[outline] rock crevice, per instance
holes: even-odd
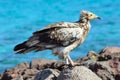
[[[87,55],[87,56],[82,57],[75,61],[76,62],[81,64],[79,66],[75,66],[73,67],[64,65],[62,62],[54,60],[41,59],[39,58],[31,61],[30,64],[24,62],[15,67],[11,69],[7,69],[3,72],[5,73],[0,74],[0,80],[120,80],[120,48],[118,47],[106,47],[108,48],[104,48],[100,53],[93,52],[95,51],[90,51]]]

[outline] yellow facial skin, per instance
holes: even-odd
[[[90,20],[95,19],[95,18],[100,19],[100,17],[94,14],[89,14],[91,15],[87,18]]]

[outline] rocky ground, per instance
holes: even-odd
[[[73,67],[64,65],[61,61],[52,60],[42,59],[36,59],[31,61],[30,64],[26,63],[25,62],[20,64],[14,68],[10,69],[6,69],[4,73],[2,74],[0,74],[0,80],[120,80],[120,48],[118,47],[106,47],[99,53],[93,52],[95,51],[90,51],[87,56],[80,58],[74,62],[80,63],[80,65],[79,66],[75,66]]]

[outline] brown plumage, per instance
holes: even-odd
[[[71,51],[82,43],[85,39],[90,29],[90,20],[97,18],[99,18],[99,17],[92,13],[87,11],[82,11],[81,14],[79,21],[70,23],[71,22],[62,22],[49,25],[45,28],[41,30],[37,31],[33,33],[32,37],[31,37],[26,41],[22,43],[17,45],[16,47],[15,45],[14,51],[17,53],[25,53],[33,50],[35,51],[39,51],[43,50],[48,49],[52,50],[54,54],[59,56],[59,58],[63,58],[66,59],[66,64],[69,64],[74,65],[74,64],[69,55],[70,51]]]

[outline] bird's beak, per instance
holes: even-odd
[[[102,19],[100,17],[94,14],[93,13],[93,17],[97,19]]]
[[[98,16],[95,18],[100,19],[102,19]]]

